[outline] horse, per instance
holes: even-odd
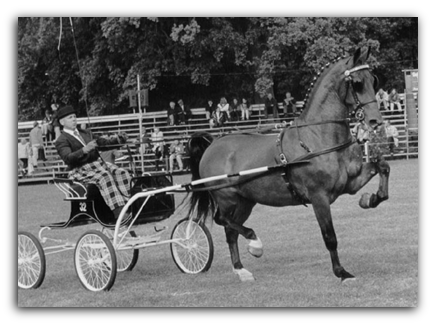
[[[253,230],[243,225],[257,203],[277,207],[312,204],[326,247],[330,254],[333,272],[342,282],[355,278],[340,264],[337,248],[337,240],[333,225],[330,205],[342,194],[355,194],[378,173],[380,179],[377,193],[362,195],[358,205],[363,208],[375,208],[383,201],[388,200],[388,183],[390,167],[383,157],[364,163],[360,144],[364,143],[368,135],[363,133],[358,141],[350,132],[349,114],[353,114],[365,131],[373,133],[382,123],[382,116],[378,109],[375,97],[376,79],[367,63],[370,53],[369,49],[363,52],[360,48],[351,56],[337,58],[324,66],[314,79],[301,114],[292,125],[283,129],[278,136],[259,134],[228,134],[216,139],[206,132],[194,133],[188,143],[188,149],[191,165],[192,180],[229,173],[222,184],[208,183],[201,189],[193,189],[189,198],[189,211],[191,216],[196,216],[199,221],[203,221],[211,214],[215,223],[223,226],[230,252],[234,272],[241,281],[255,280],[253,274],[243,267],[239,256],[238,241],[239,234],[249,241],[248,250],[255,258],[263,255],[263,243]],[[238,176],[239,172],[265,166],[278,169],[260,175]]]

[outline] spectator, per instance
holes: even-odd
[[[233,99],[229,107],[229,117],[230,121],[239,121],[240,119],[240,112],[241,112],[239,103],[238,102],[237,98],[233,98]]]
[[[27,173],[31,174],[31,170],[29,167],[29,159],[31,159],[31,155],[32,151],[31,150],[30,145],[25,138],[21,138],[20,143],[18,143],[18,158],[19,160],[22,164],[22,171],[23,175],[26,175]]]
[[[292,118],[296,116],[297,108],[296,110],[296,105],[294,101],[294,98],[292,97],[290,92],[287,92],[286,95],[285,99],[283,101],[283,113],[284,117],[292,117]]]
[[[366,127],[366,125],[361,123],[362,122],[357,122],[353,128],[351,129],[351,133],[357,140],[360,143],[368,141],[370,138],[369,130]]]
[[[29,136],[30,146],[32,149],[32,163],[33,167],[37,167],[38,165],[38,159],[40,159],[44,161],[46,161],[44,153],[43,144],[42,130],[39,125],[39,124],[36,120],[33,125],[33,129],[30,131]],[[38,150],[42,150],[42,154],[40,151]]]
[[[242,104],[240,105],[241,115],[241,119],[244,120],[249,120],[250,118],[251,111],[252,109],[249,102],[248,102],[246,98],[242,98]]]
[[[388,110],[388,96],[386,92],[382,89],[379,89],[379,90],[376,95],[376,100],[378,105],[378,109],[381,110],[381,105],[383,108],[383,110]]]
[[[215,110],[214,107],[213,102],[212,100],[208,100],[208,101],[205,108],[206,119],[209,120],[211,119],[211,116],[214,110]]]
[[[391,124],[389,120],[386,120],[385,123],[385,130],[390,154],[394,154],[394,151],[395,147],[398,147],[398,131],[396,127],[392,125]]]
[[[64,162],[68,165],[69,175],[69,179],[78,181],[85,184],[95,184],[99,189],[103,198],[113,213],[116,220],[129,198],[130,194],[130,184],[131,176],[127,171],[110,163],[104,163],[101,159],[96,147],[110,149],[110,145],[124,143],[127,139],[125,134],[116,135],[115,138],[102,138],[94,139],[89,131],[85,131],[77,128],[77,123],[76,110],[71,106],[65,106],[58,111],[58,115],[59,123],[63,126],[63,130],[61,134],[56,140],[55,145],[58,153]]]
[[[169,157],[169,161],[170,173],[174,172],[173,171],[174,159],[176,159],[178,164],[179,170],[182,171],[183,169],[183,165],[182,156],[184,153],[184,148],[183,144],[178,141],[180,140],[175,140],[170,146],[169,148],[169,152],[170,156]]]
[[[163,134],[158,127],[154,127],[154,131],[151,135],[151,139],[153,146],[152,150],[155,154],[155,170],[158,171],[159,169],[159,161],[162,161],[166,153],[165,154],[165,150],[164,135]]]
[[[227,121],[230,117],[229,108],[229,104],[228,104],[226,99],[225,97],[221,97],[220,102],[217,106],[217,107],[220,111],[221,112],[225,112],[227,116]]]
[[[177,110],[175,106],[175,102],[173,101],[172,100],[169,104],[170,106],[167,112],[167,122],[168,126],[174,126],[177,122]]]
[[[212,117],[210,120],[210,124],[211,128],[215,127],[222,127],[228,120],[228,116],[226,111],[222,110],[222,108],[218,106],[214,112],[213,111]]]
[[[274,119],[278,118],[278,107],[276,99],[274,98],[273,97],[271,93],[268,93],[265,103],[265,108],[264,106],[265,112],[265,118],[268,119]]]
[[[139,153],[146,154],[152,152],[151,140],[146,130],[146,128],[143,128],[143,133],[142,137],[138,136],[138,142],[136,145],[136,147],[139,151]]]
[[[394,109],[394,105],[397,105],[399,111],[402,111],[402,107],[401,106],[399,94],[395,91],[397,90],[393,88],[390,94],[389,93],[390,111],[393,111]]]
[[[45,115],[42,121],[42,131],[43,139],[45,138],[46,142],[51,141],[55,139],[54,127],[53,126],[52,119],[52,115],[50,111],[49,110],[45,110]]]
[[[179,98],[178,103],[178,111],[177,115],[178,119],[178,123],[183,125],[187,125],[189,121],[192,116],[192,114],[189,106],[184,104],[183,100]]]
[[[52,141],[55,142],[60,135],[61,133],[60,127],[60,123],[58,118],[58,114],[59,104],[55,103],[54,102],[51,106],[52,110],[52,125],[54,129],[55,135],[55,139]]]

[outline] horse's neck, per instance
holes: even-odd
[[[323,81],[319,81],[318,85],[313,91],[312,97],[305,110],[300,116],[297,121],[297,125],[308,125],[308,127],[300,130],[300,134],[311,140],[317,145],[329,145],[332,143],[342,143],[350,137],[350,131],[346,121],[348,113],[348,109],[339,95],[338,91],[334,90],[332,83],[329,88],[323,87],[327,78],[324,78]],[[309,125],[315,123],[326,123],[318,125]],[[337,123],[330,123],[332,122],[339,122]]]

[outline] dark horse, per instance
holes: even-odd
[[[355,194],[378,173],[381,178],[377,194],[363,194],[359,203],[362,208],[373,208],[388,197],[389,164],[382,158],[364,164],[361,147],[351,135],[348,116],[352,112],[366,130],[372,131],[383,122],[375,100],[375,87],[376,77],[372,75],[366,62],[370,53],[370,49],[363,53],[358,49],[352,57],[339,58],[327,64],[315,79],[305,109],[292,126],[286,128],[277,136],[254,134],[230,134],[214,140],[208,133],[199,133],[193,136],[189,142],[192,176],[193,180],[224,174],[231,174],[217,186],[213,183],[206,184],[205,189],[193,190],[190,202],[190,213],[202,220],[211,213],[216,224],[224,226],[234,271],[242,281],[254,279],[253,275],[242,266],[238,249],[238,234],[249,240],[248,251],[258,258],[263,254],[263,247],[259,238],[252,229],[243,226],[256,203],[277,207],[291,205],[312,204],[326,247],[330,253],[334,274],[343,280],[355,278],[341,266],[337,251],[337,240],[332,221],[330,205],[342,194]],[[279,168],[261,175],[237,176],[237,172],[275,164]]]

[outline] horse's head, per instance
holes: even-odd
[[[363,53],[358,49],[353,56],[345,64],[345,68],[343,75],[345,82],[345,97],[344,101],[346,105],[359,121],[364,123],[373,130],[382,123],[382,117],[377,105],[375,95],[375,91],[377,83],[377,77],[371,74],[369,65],[366,62],[370,55],[370,48]]]

